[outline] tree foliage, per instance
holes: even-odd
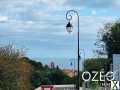
[[[32,60],[27,57],[25,57],[23,53],[19,50],[15,48],[11,45],[7,45],[9,46],[0,47],[0,90],[33,90],[41,85],[59,84],[71,84],[75,82],[75,78],[71,78],[65,74],[64,73],[58,66],[54,68],[49,68],[49,66],[47,65],[42,65],[42,63],[34,60]]]
[[[55,68],[50,69],[52,68],[50,68],[46,65],[42,65],[42,63],[31,60],[29,60],[30,65],[31,64],[33,69],[32,74],[31,80],[32,84],[32,88],[34,89],[40,86],[41,85],[51,85],[52,83],[52,85],[56,84],[54,85],[58,84],[56,85],[63,84],[69,84],[74,83],[74,78],[70,78],[69,76],[65,75],[63,71],[61,69],[60,70],[58,66]]]
[[[109,67],[108,66],[110,62],[110,60],[103,58],[90,58],[92,59],[87,59],[84,64],[85,68],[85,70],[90,71],[88,72],[97,71],[101,71],[103,69],[107,71],[109,70]]]
[[[7,45],[9,46],[0,47],[0,90],[30,90],[30,85],[29,81],[30,77],[31,65],[23,59],[21,58],[21,54],[22,55],[20,51],[12,47],[14,46],[11,45]]]
[[[112,58],[112,54],[120,54],[120,20],[117,21],[113,23],[110,23],[106,24],[103,30],[100,30],[102,31],[98,33],[98,42],[95,44],[98,46],[103,49],[100,51],[99,49],[99,52],[106,52],[108,57],[108,58]]]

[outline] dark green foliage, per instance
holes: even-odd
[[[108,56],[108,58],[112,58],[112,54],[120,54],[120,20],[119,20],[114,23],[109,23],[105,25],[104,29],[100,32],[99,33],[98,41],[96,45],[104,49],[104,50],[99,51],[101,50],[98,51],[101,52],[106,52]]]
[[[68,84],[72,83],[71,80],[71,78],[64,74],[63,71],[56,69],[55,69],[51,70],[51,71],[48,75],[48,77],[51,82],[51,84],[59,84],[57,85],[62,84]]]
[[[33,90],[34,89],[40,86],[40,85],[44,85],[59,84],[57,85],[62,84],[73,84],[74,82],[74,78],[71,78],[63,73],[64,72],[60,69],[59,69],[58,65],[57,67],[52,69],[48,67],[48,65],[43,66],[40,62],[36,62],[36,61],[29,60],[29,62],[32,66],[33,68],[31,80]]]
[[[103,58],[93,58],[91,59],[87,59],[84,64],[85,68],[85,70],[90,71],[90,72],[93,71],[101,71],[101,69],[108,70],[108,66],[107,68],[108,64],[109,66],[110,60]]]

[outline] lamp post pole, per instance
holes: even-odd
[[[81,90],[79,89],[80,83],[80,67],[79,69],[80,65],[79,62],[80,64],[80,55],[79,50],[80,52],[79,43],[79,15],[77,11],[73,10],[69,10],[69,12],[68,10],[66,14],[66,18],[68,21],[68,25],[67,23],[66,28],[68,32],[72,32],[72,27],[73,29],[71,22],[70,22],[72,19],[72,14],[70,13],[73,13],[77,15],[77,29],[78,27],[77,34],[77,82],[76,86],[77,90]]]
[[[84,49],[80,49],[80,51],[83,51],[83,69],[85,72],[85,58],[86,54],[85,56],[85,50]]]

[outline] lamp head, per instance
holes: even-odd
[[[72,24],[69,22],[68,23],[66,26],[66,29],[68,33],[71,33],[73,28]]]

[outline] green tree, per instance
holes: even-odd
[[[48,77],[49,72],[50,74],[50,69],[47,65],[43,66],[41,62],[37,62],[34,60],[30,60],[32,59],[27,58],[32,67],[32,75],[31,79],[32,89],[34,89],[40,86],[41,85],[46,85],[51,84],[51,82]]]
[[[73,84],[74,82],[74,78],[70,78],[69,76],[65,75],[63,71],[57,66],[56,68],[52,68],[52,69],[47,66],[49,65],[44,65],[44,66],[39,62],[34,61],[29,59],[28,62],[29,60],[29,62],[32,66],[33,70],[32,71],[32,75],[31,80],[33,89],[34,89],[40,86],[40,85],[44,85],[59,84]]]
[[[23,54],[24,53],[22,53],[18,50],[13,47],[12,45],[7,45],[9,46],[0,47],[0,90],[30,90],[30,81],[29,83],[30,77],[31,65],[23,59],[21,58]]]
[[[120,54],[120,20],[119,20],[114,23],[109,23],[105,25],[103,30],[100,30],[102,31],[98,33],[98,40],[96,44],[99,48],[103,48],[100,50],[98,50],[99,54],[106,53],[107,53],[108,58],[111,59],[112,59],[112,54]]]
[[[88,72],[97,71],[101,71],[101,69],[103,69],[107,71],[108,70],[109,70],[107,66],[109,66],[110,60],[109,59],[101,58],[93,58],[85,60],[84,65],[85,66],[85,70],[90,71]]]
[[[64,74],[62,70],[58,69],[60,70],[56,69],[52,69],[50,73],[49,72],[48,77],[52,84],[59,84],[57,85],[62,84],[71,84],[72,82],[71,81],[72,79],[68,76]]]

